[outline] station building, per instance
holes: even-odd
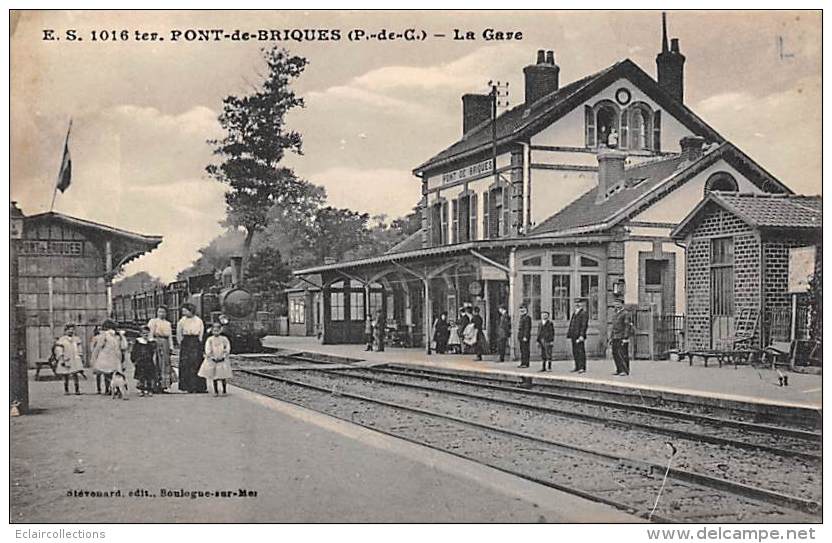
[[[48,360],[54,340],[63,333],[63,326],[70,321],[76,325],[76,332],[88,347],[90,343],[94,327],[112,314],[112,280],[125,264],[156,248],[162,242],[162,237],[143,235],[55,212],[24,216],[18,212],[22,220],[21,239],[17,240],[18,300],[25,310],[25,348],[27,365],[34,367],[36,363]]]
[[[806,321],[808,297],[805,278],[813,274],[822,261],[822,199],[818,196],[756,194],[712,192],[684,218],[672,233],[672,237],[686,247],[686,282],[687,298],[686,335],[688,349],[730,348],[737,318],[745,311],[752,317],[754,334],[752,344],[764,348],[771,340],[790,340],[793,333],[797,339],[807,339]],[[802,249],[807,256],[802,273],[797,269],[793,249]]]
[[[587,299],[590,314],[587,354],[602,355],[616,299],[662,316],[685,313],[685,255],[669,233],[710,190],[784,194],[792,192],[704,121],[684,103],[684,58],[677,39],[669,40],[664,24],[656,80],[628,58],[567,85],[561,85],[553,51],[539,51],[535,63],[524,68],[525,94],[523,103],[491,119],[491,95],[466,94],[462,98],[462,138],[412,170],[422,185],[421,230],[381,256],[328,264],[297,271],[297,277],[319,277],[319,336],[324,343],[361,342],[365,314],[380,309],[402,344],[429,347],[431,323],[444,310],[454,320],[458,308],[465,303],[480,307],[493,340],[499,304],[508,306],[515,329],[519,307],[526,304],[536,325],[542,311],[550,312],[556,327],[555,354],[568,357],[570,350],[565,335],[574,299]]]

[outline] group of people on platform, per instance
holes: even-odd
[[[385,348],[386,320],[381,310],[377,310],[374,316],[368,315],[365,320],[365,325],[364,334],[366,346],[366,351],[374,351],[383,352]]]
[[[176,332],[179,349],[178,375],[171,361],[173,346],[173,327],[167,316],[167,309],[161,306],[157,310],[157,316],[141,327],[140,335],[131,346],[123,330],[118,330],[115,322],[108,319],[95,329],[91,343],[88,365],[95,375],[97,394],[103,394],[111,395],[114,382],[126,381],[126,363],[128,356],[133,365],[136,388],[140,396],[151,396],[155,393],[168,393],[177,381],[179,391],[191,393],[208,392],[207,381],[212,381],[214,394],[219,396],[221,384],[223,395],[227,394],[227,380],[232,377],[230,362],[231,345],[218,322],[211,325],[209,338],[205,339],[205,326],[191,303],[185,303],[181,309],[183,316],[177,323]],[[55,363],[55,372],[64,378],[64,394],[70,394],[70,380],[73,384],[75,394],[80,394],[79,375],[85,378],[84,347],[74,324],[70,323],[65,326],[63,335],[54,342],[52,355]]]
[[[456,322],[449,322],[447,312],[442,312],[433,324],[432,342],[436,353],[474,354],[479,362],[489,350],[484,329],[484,322],[478,307],[465,306],[460,309]],[[631,315],[619,300],[612,323],[609,341],[615,366],[615,375],[629,375],[629,340],[634,330]],[[571,371],[577,373],[586,373],[586,340],[589,319],[586,300],[577,299],[571,316],[566,334],[571,343],[574,367]],[[548,312],[542,310],[535,338],[541,354],[541,372],[551,372],[555,337],[555,328]],[[517,336],[520,354],[520,368],[530,368],[530,358],[532,334],[532,319],[525,304],[518,309],[520,313]],[[495,351],[499,356],[499,362],[505,362],[512,331],[511,319],[505,306],[499,306],[495,333],[496,341]]]

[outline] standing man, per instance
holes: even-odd
[[[370,314],[368,314],[365,319],[365,326],[364,331],[366,346],[366,351],[373,351],[373,320]]]
[[[380,352],[384,352],[385,342],[386,324],[384,315],[381,310],[377,310],[374,322],[373,323],[373,331],[376,347],[376,351]]]
[[[481,317],[479,307],[473,307],[473,314],[471,321],[473,324],[476,331],[476,342],[474,346],[477,361],[482,361],[482,356],[485,350],[485,345],[484,322],[482,316]]]
[[[583,299],[577,299],[575,303],[575,309],[570,320],[567,336],[571,341],[573,357],[575,364],[574,368],[571,372],[585,373],[586,369],[586,365],[585,342],[588,324],[588,314],[586,310],[586,301]]]
[[[537,341],[541,348],[542,364],[541,372],[551,371],[551,366],[554,337],[554,329],[552,321],[549,320],[549,313],[545,311],[541,313],[541,321],[538,328],[537,337]]]
[[[528,368],[530,361],[530,339],[532,324],[531,318],[528,314],[527,307],[524,305],[519,308],[520,313],[518,333],[518,340],[519,344],[521,361],[518,367],[521,368]]]
[[[612,353],[616,369],[615,375],[629,375],[630,370],[629,365],[629,338],[634,333],[634,328],[629,311],[625,311],[623,302],[619,299],[616,303],[616,312],[613,318],[611,333],[611,339]]]
[[[499,318],[497,334],[499,357],[499,362],[504,362],[507,348],[511,333],[511,320],[506,307],[501,305],[498,309],[499,314]]]

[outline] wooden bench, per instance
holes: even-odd
[[[716,359],[720,368],[725,363],[733,363],[735,368],[741,363],[746,364],[751,362],[753,357],[757,354],[757,350],[751,349],[717,350],[712,349],[701,349],[678,353],[681,361],[687,356],[689,362],[689,366],[693,365],[694,358],[698,357],[702,358],[706,368],[711,359]]]
[[[37,382],[40,378],[40,372],[42,368],[46,367],[50,368],[54,376],[57,377],[56,369],[56,365],[51,358],[47,360],[42,360],[36,361],[36,372],[34,378]]]
[[[785,359],[786,364],[789,364],[792,358],[793,346],[792,342],[788,341],[772,341],[763,351],[764,360],[769,362],[772,369],[774,369],[779,359]]]

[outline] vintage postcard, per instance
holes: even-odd
[[[820,11],[201,11],[11,10],[10,15],[10,520],[21,538],[99,538],[73,535],[73,523],[494,523],[627,524],[638,539],[813,539],[822,517],[822,16]],[[651,530],[662,523],[693,523],[707,528],[684,534]]]

